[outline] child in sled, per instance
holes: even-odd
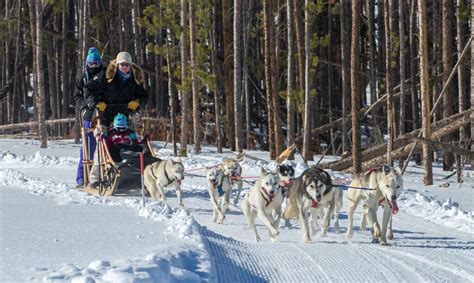
[[[125,149],[131,151],[139,152],[143,149],[140,145],[135,132],[128,127],[127,117],[120,113],[114,117],[113,127],[109,131],[104,133],[106,137],[106,143],[110,154],[112,158],[115,162],[121,161],[120,150]]]

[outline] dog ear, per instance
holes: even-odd
[[[399,176],[403,175],[402,174],[401,169],[402,168],[398,167],[395,169],[395,173]]]

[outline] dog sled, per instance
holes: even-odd
[[[89,175],[94,161],[84,158],[84,177],[85,183],[89,185],[85,186],[84,190],[89,193],[101,196],[112,196],[119,192],[125,192],[141,188],[141,153],[143,153],[143,159],[144,167],[160,160],[156,155],[147,136],[138,144],[134,145],[112,145],[116,147],[114,154],[107,144],[104,130],[108,128],[101,124],[99,118],[96,125],[99,136],[96,149],[97,151],[99,178],[98,186],[94,188],[90,186],[89,181]],[[84,148],[87,149],[89,145],[83,144]],[[88,158],[88,149],[87,153],[83,156]],[[83,128],[83,138],[85,136]]]

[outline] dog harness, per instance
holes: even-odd
[[[166,170],[166,168],[164,168],[164,170],[165,176],[168,182],[165,186],[167,186],[171,184],[174,180],[170,179]],[[152,175],[155,180],[157,180],[158,179],[156,175],[154,174],[153,170],[150,170]],[[166,162],[169,160],[164,161]]]
[[[269,194],[265,189],[266,188],[261,187],[262,191],[261,189],[261,194],[264,199],[266,202],[265,207],[267,207],[272,201],[274,196],[273,194]]]
[[[225,192],[222,188],[222,183],[219,185],[213,185],[214,189],[216,189],[218,193],[219,197],[220,197],[225,194]]]

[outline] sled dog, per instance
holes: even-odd
[[[396,171],[385,164],[383,167],[370,170],[360,177],[355,179],[351,182],[351,186],[356,187],[361,187],[371,189],[369,190],[363,190],[352,188],[348,188],[348,197],[349,201],[347,239],[351,239],[353,235],[353,216],[358,203],[362,200],[366,206],[365,211],[368,223],[371,228],[374,242],[379,242],[383,245],[387,245],[387,233],[393,238],[393,234],[389,225],[392,214],[396,214],[398,211],[397,199],[401,194],[403,187],[403,182],[400,169]],[[382,227],[380,228],[376,213],[379,205],[383,206],[384,211],[383,214]]]
[[[256,241],[260,243],[261,239],[257,232],[255,224],[256,217],[258,216],[264,224],[269,230],[269,235],[272,242],[277,242],[276,236],[279,234],[278,227],[281,215],[281,211],[282,195],[279,186],[279,179],[277,175],[271,174],[262,174],[248,194],[243,199],[241,203],[241,209],[247,220],[249,227],[253,230]]]
[[[234,199],[234,204],[237,204],[239,200],[242,188],[243,182],[241,178],[242,173],[242,169],[239,163],[240,159],[238,158],[230,158],[224,157],[222,163],[219,168],[221,169],[224,174],[230,178],[232,186],[237,185],[237,193]],[[230,201],[230,192],[226,197],[228,202]]]
[[[308,226],[308,212],[311,212],[313,220],[320,214],[316,209],[317,209],[324,195],[332,189],[332,182],[329,174],[323,170],[316,167],[311,167],[304,172],[301,176],[295,179],[289,189],[289,198],[287,206],[283,215],[284,219],[288,220],[294,217],[298,217],[303,236],[303,240],[306,244],[312,242],[312,237],[314,233],[316,224],[315,220],[312,221],[311,232]],[[330,198],[328,197],[320,207],[326,206]]]
[[[174,185],[176,190],[177,197],[178,197],[180,206],[184,206],[182,198],[181,183],[184,178],[184,167],[181,161],[176,161],[169,159],[171,160],[163,160],[155,162],[147,166],[144,171],[144,184],[151,197],[155,200],[161,199],[161,201],[166,202],[166,196],[164,190],[164,188],[170,185]]]
[[[339,218],[339,214],[343,204],[343,191],[336,188],[332,186],[332,183],[326,183],[327,188],[315,208],[312,208],[312,215],[311,236],[314,237],[315,233],[318,229],[317,219],[318,215],[322,220],[322,230],[321,237],[327,237],[327,231],[330,226],[330,222],[333,217],[335,218],[334,222],[334,226],[336,233],[340,233]]]
[[[228,208],[229,204],[229,200],[228,196],[230,193],[232,186],[231,182],[228,176],[224,174],[222,170],[216,167],[208,169],[206,176],[207,175],[208,190],[213,211],[212,221],[217,223],[222,224],[225,217],[225,213]]]
[[[293,182],[295,178],[295,171],[293,165],[288,163],[283,163],[285,164],[278,165],[277,168],[277,172],[279,176],[280,182],[280,186],[284,188],[286,188],[290,186]]]

